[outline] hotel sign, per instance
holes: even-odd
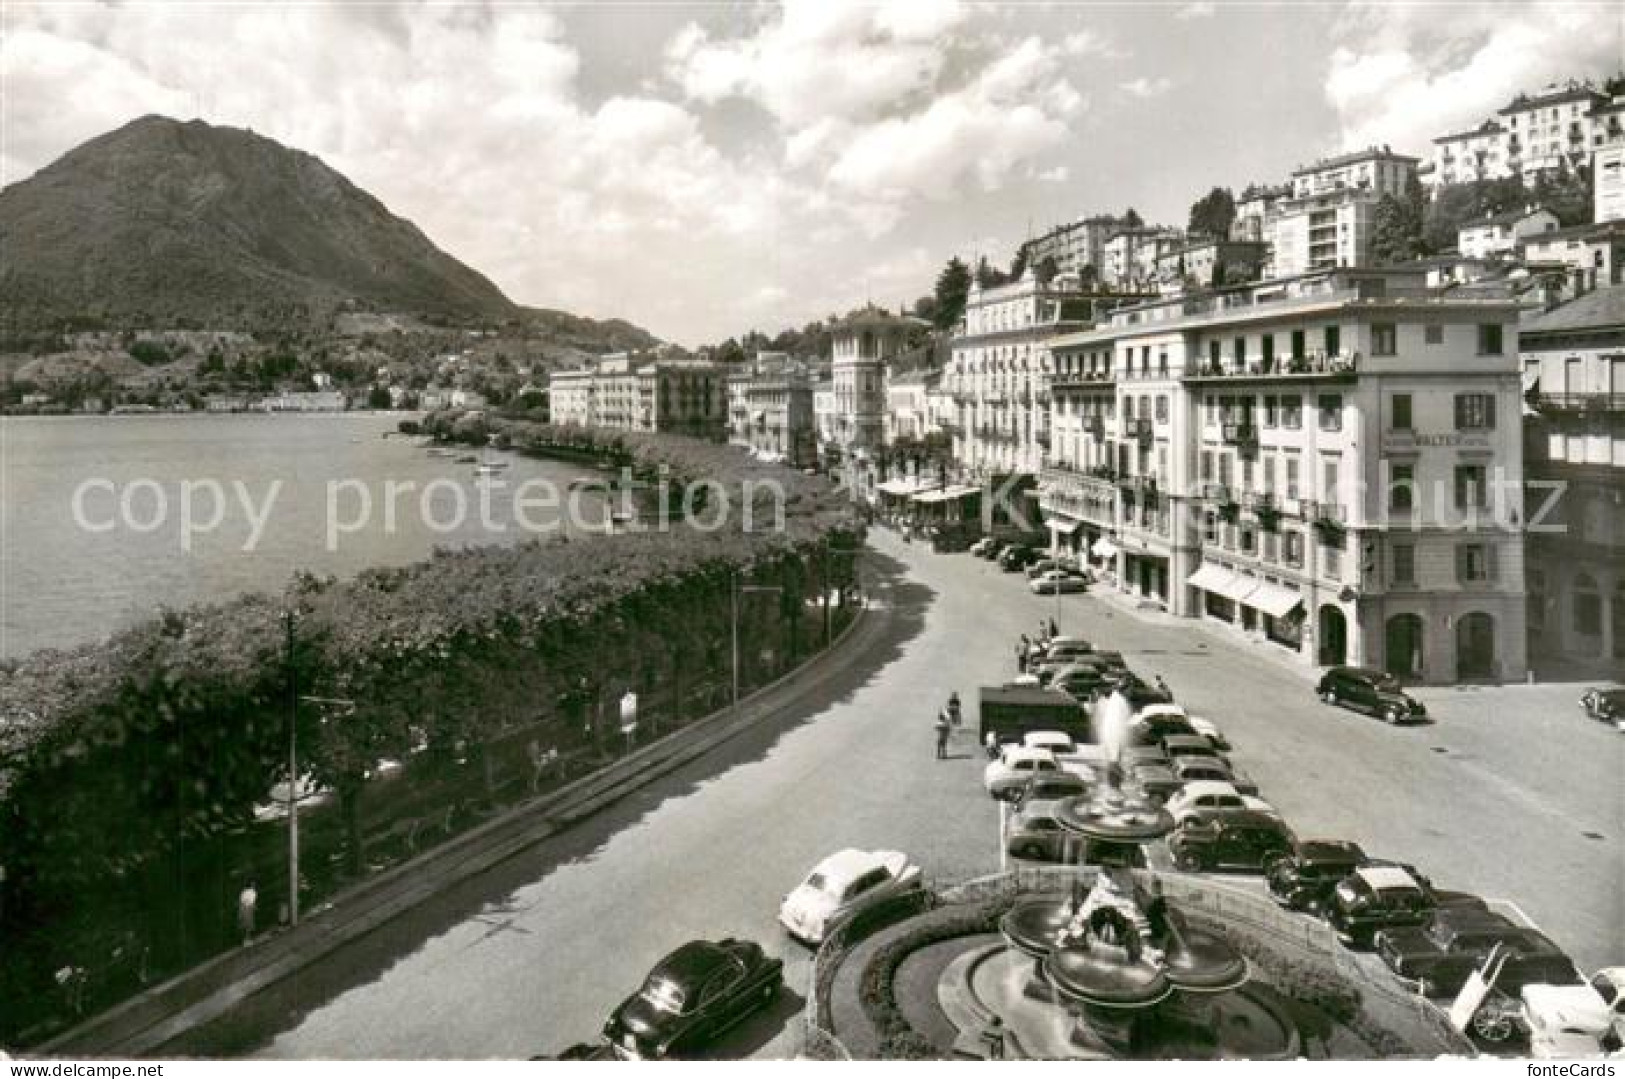
[[[1488,450],[1492,448],[1489,434],[1473,432],[1430,433],[1405,431],[1390,431],[1383,434],[1382,447],[1384,452],[1398,452],[1426,448],[1448,448]]]

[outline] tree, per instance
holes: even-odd
[[[1037,265],[1034,270],[1035,278],[1040,285],[1047,285],[1058,275],[1059,267],[1053,255],[1046,255]]]
[[[1124,229],[1140,228],[1144,227],[1144,223],[1143,219],[1133,207],[1126,209],[1119,219],[1120,224]]]
[[[1426,198],[1419,180],[1413,174],[1402,196],[1384,193],[1376,208],[1373,221],[1372,255],[1376,265],[1386,265],[1409,261],[1430,253],[1424,238],[1426,219]]]
[[[388,387],[382,384],[375,384],[370,388],[367,405],[370,409],[389,409],[392,404],[391,396]]]
[[[1591,223],[1594,212],[1592,178],[1588,167],[1583,166],[1575,171],[1552,177],[1543,174],[1537,179],[1530,198],[1531,204],[1548,209],[1554,213],[1563,227]]]
[[[917,317],[934,324],[938,307],[937,298],[933,295],[925,295],[918,298],[912,306],[912,313]]]
[[[994,288],[1007,282],[1004,275],[990,264],[985,256],[980,256],[975,273],[975,278],[979,287],[983,289]]]
[[[1028,244],[1024,243],[1018,247],[1007,276],[1008,280],[1013,281],[1020,280],[1028,267],[1029,249]]]
[[[969,267],[958,257],[952,257],[939,274],[935,286],[934,297],[936,304],[934,323],[939,330],[951,330],[964,315],[971,278]]]
[[[1227,239],[1236,216],[1235,201],[1229,188],[1214,187],[1208,194],[1191,205],[1187,231],[1193,234],[1201,234],[1217,239]]]

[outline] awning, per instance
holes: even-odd
[[[1274,618],[1280,618],[1284,616],[1302,603],[1301,594],[1283,586],[1265,581],[1259,581],[1253,589],[1241,599],[1246,605],[1257,609]]]
[[[877,485],[877,490],[888,495],[903,496],[913,493],[914,488],[912,481],[905,479],[893,479],[882,482]]]
[[[1102,558],[1114,558],[1119,552],[1119,548],[1109,538],[1101,537],[1091,546],[1091,552],[1094,556]]]
[[[1074,520],[1060,520],[1052,519],[1046,523],[1052,532],[1063,535],[1071,535],[1081,526],[1081,522]]]
[[[1214,563],[1204,563],[1185,581],[1188,585],[1232,599],[1237,598],[1239,580],[1236,574]]]

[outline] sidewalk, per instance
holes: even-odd
[[[830,650],[741,701],[737,712],[724,710],[650,744],[595,773],[525,805],[515,807],[410,860],[361,883],[313,911],[295,927],[264,936],[242,948],[227,952],[117,1005],[31,1051],[36,1055],[136,1057],[154,1052],[184,1032],[224,1014],[237,1004],[419,905],[452,886],[510,858],[695,759],[762,720],[786,712],[804,694],[816,688],[832,667],[862,657],[883,632],[889,616],[873,606],[860,612]]]

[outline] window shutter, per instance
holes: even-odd
[[[1484,427],[1488,429],[1494,429],[1496,424],[1496,419],[1495,410],[1496,400],[1493,395],[1483,395],[1483,404]]]
[[[1456,561],[1456,577],[1459,582],[1465,581],[1467,577],[1467,547],[1458,545],[1455,551]]]
[[[1465,401],[1463,395],[1457,394],[1454,398],[1454,425],[1457,430],[1465,429]]]

